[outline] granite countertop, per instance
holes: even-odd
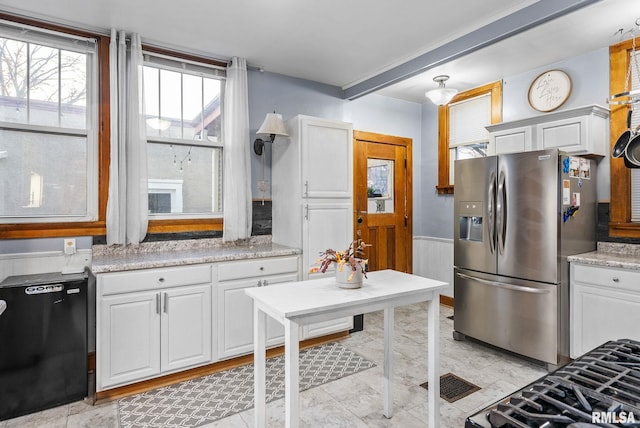
[[[301,250],[299,249],[272,243],[270,235],[253,237],[240,241],[225,243],[219,238],[191,240],[153,242],[136,245],[120,246],[94,245],[92,249],[91,271],[95,274],[120,271],[186,265],[204,263],[294,255],[301,254]]]
[[[640,245],[636,244],[628,244],[604,242],[598,242],[597,250],[590,252],[566,257],[569,262],[616,268],[622,268],[640,271]]]

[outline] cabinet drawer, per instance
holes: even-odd
[[[103,274],[99,276],[99,283],[101,280],[101,294],[105,295],[169,287],[211,283],[212,279],[211,269],[211,265],[207,264],[198,265],[162,268],[158,269],[150,269]]]
[[[573,271],[573,281],[581,283],[627,290],[640,292],[640,271],[636,271],[623,269],[607,268],[576,264],[575,263]]]
[[[221,281],[277,274],[293,272],[297,272],[298,268],[298,257],[283,257],[281,258],[265,258],[246,261],[241,261],[229,263],[220,263],[218,266],[218,280]]]

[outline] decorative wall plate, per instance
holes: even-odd
[[[565,103],[571,94],[572,84],[571,80],[568,74],[563,71],[555,69],[544,72],[534,79],[529,88],[528,97],[529,104],[536,110],[543,112],[549,112],[555,110]]]

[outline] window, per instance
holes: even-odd
[[[171,220],[181,219],[222,218],[222,158],[223,144],[221,131],[222,123],[224,82],[225,70],[219,67],[148,52],[144,53],[144,102],[148,148],[149,212],[150,220],[158,219]]]
[[[50,223],[90,223],[98,220],[99,208],[98,181],[98,40],[94,38],[74,35],[7,21],[0,21],[0,224],[22,224],[22,230],[28,229],[27,224]]]
[[[610,200],[610,212],[609,235],[616,237],[640,238],[640,222],[636,221],[632,205],[637,201],[636,197],[640,183],[640,177],[636,171],[625,167],[623,158],[610,158],[611,191]],[[630,88],[625,88],[627,72],[629,68],[632,49],[632,40],[626,41],[610,46],[610,94],[622,93]],[[627,129],[626,119],[630,106],[626,105],[611,105],[610,124],[611,145],[615,144],[619,135]],[[632,65],[631,70],[634,75],[633,84],[633,90],[638,86],[637,70]],[[632,129],[638,122],[638,118],[634,112],[632,119]]]
[[[439,119],[438,145],[439,151],[438,185],[436,187],[439,194],[452,194],[454,190],[453,184],[453,166],[455,160],[471,157],[486,156],[487,152],[488,134],[481,124],[497,123],[502,120],[502,89],[501,82],[497,81],[474,89],[458,93],[448,105],[440,106],[438,111]],[[470,125],[465,128],[465,122]],[[477,113],[482,110],[481,114]]]
[[[486,156],[489,137],[489,133],[484,126],[491,123],[491,93],[486,93],[477,96],[453,103],[449,103],[449,183],[454,185],[454,164],[455,160]]]

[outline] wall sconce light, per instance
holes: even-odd
[[[439,84],[438,88],[425,92],[426,97],[430,99],[434,104],[439,105],[444,105],[448,104],[458,91],[452,88],[446,88],[444,82],[449,79],[449,75],[440,75],[433,78],[433,80]]]
[[[256,133],[258,135],[262,134],[269,135],[269,139],[267,141],[273,143],[276,135],[284,136],[288,136],[281,114],[276,114],[275,111],[272,113],[267,113],[264,121]],[[262,155],[265,142],[262,138],[256,138],[253,145],[254,151],[257,155]]]

